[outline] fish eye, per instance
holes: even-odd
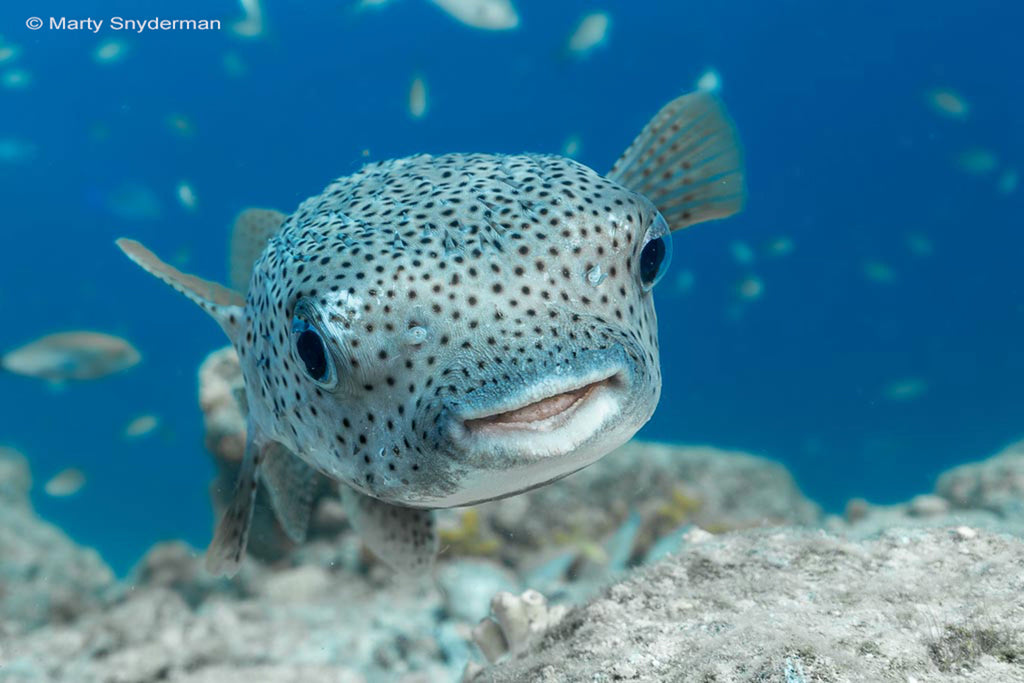
[[[639,272],[641,284],[644,291],[650,291],[664,275],[671,261],[672,250],[671,233],[665,220],[659,213],[648,230],[639,258]]]
[[[336,383],[335,371],[331,356],[321,333],[310,321],[312,317],[304,308],[308,308],[300,304],[296,309],[292,322],[292,337],[294,352],[302,364],[309,378],[324,388],[332,388]]]

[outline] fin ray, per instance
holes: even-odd
[[[299,544],[305,539],[310,518],[317,481],[317,472],[285,447],[277,443],[273,443],[265,450],[260,475],[270,495],[271,503],[277,517],[289,538]]]
[[[198,305],[216,320],[232,340],[237,339],[244,316],[245,299],[238,293],[219,284],[193,275],[187,274],[164,262],[151,251],[137,241],[125,238],[121,238],[116,241],[117,246],[134,262],[148,272],[184,295]]]
[[[607,177],[650,199],[662,214],[673,231],[704,221],[727,217],[741,210],[745,201],[745,183],[742,154],[735,128],[718,98],[704,91],[681,96],[663,107],[641,132],[616,163]]]
[[[237,573],[246,549],[254,508],[254,503],[257,491],[257,478],[265,446],[251,437],[255,431],[250,422],[245,453],[235,486],[234,493],[230,504],[219,521],[213,538],[207,550],[205,562],[206,567],[210,574],[232,576]]]

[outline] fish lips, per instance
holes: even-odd
[[[452,460],[458,463],[462,476],[455,499],[444,501],[449,505],[462,505],[511,495],[552,481],[585,467],[628,440],[649,419],[657,399],[646,401],[652,394],[644,384],[637,361],[618,343],[604,349],[578,351],[575,356],[554,366],[512,377],[509,381],[482,387],[443,404],[439,422],[440,435]]]

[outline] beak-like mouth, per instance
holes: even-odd
[[[498,410],[462,421],[463,426],[469,433],[478,435],[517,432],[550,432],[565,426],[573,417],[598,391],[610,388],[619,381],[616,374],[580,386],[537,398],[531,396],[524,404],[522,400],[519,405]]]
[[[490,382],[444,405],[438,417],[441,440],[458,480],[458,488],[430,501],[435,506],[458,506],[496,499],[539,486],[581,469],[628,440],[649,416],[646,404],[638,400],[638,383],[643,381],[635,362],[620,345],[609,349],[587,350],[574,355],[572,361],[536,369],[533,373],[507,378],[505,382]]]

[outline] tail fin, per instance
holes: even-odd
[[[647,125],[615,164],[608,177],[631,190],[644,195],[654,203],[673,231],[704,221],[728,217],[742,209],[745,199],[744,176],[742,153],[735,128],[719,99],[710,93],[696,92],[679,97],[663,107]]]
[[[244,299],[240,294],[217,283],[184,273],[162,261],[152,252],[137,241],[121,238],[115,244],[133,261],[145,270],[183,294],[212,316],[221,326],[232,341],[236,340],[240,335],[244,318]]]

